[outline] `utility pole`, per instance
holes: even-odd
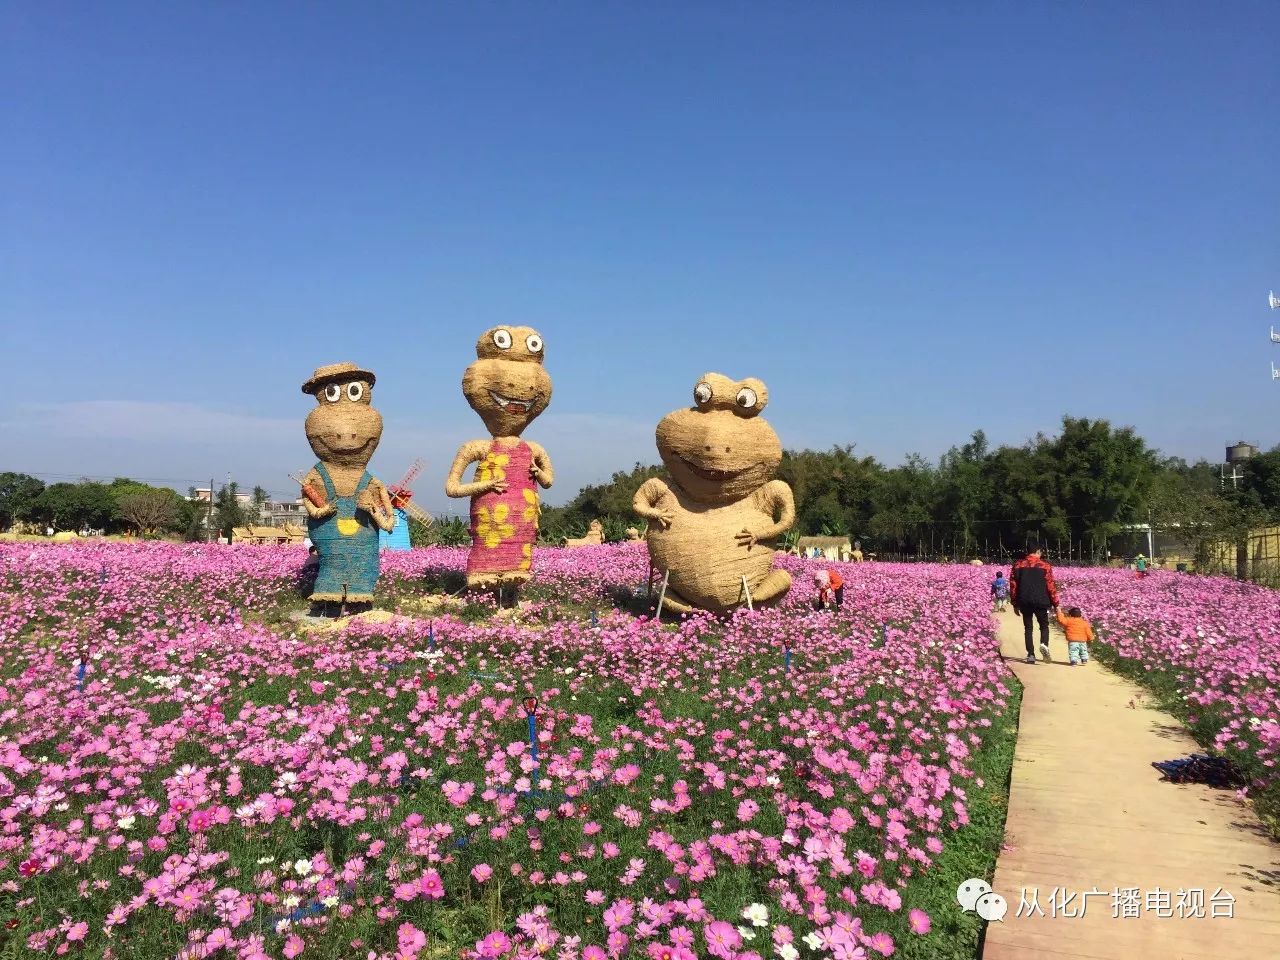
[[[213,499],[214,493],[213,478],[210,479],[209,492],[206,537],[206,542],[212,542],[213,522]]]

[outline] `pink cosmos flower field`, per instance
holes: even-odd
[[[783,607],[718,620],[703,615],[661,624],[644,614],[645,553],[632,546],[537,551],[537,577],[515,615],[478,602],[428,619],[420,601],[457,583],[465,552],[438,548],[384,556],[378,607],[406,615],[324,631],[306,631],[287,616],[301,608],[301,549],[146,544],[0,545],[0,956],[420,958],[601,958],[973,956],[977,922],[954,907],[954,887],[968,876],[988,874],[998,848],[1018,691],[996,649],[982,569],[874,564],[848,567],[845,610],[814,614],[805,562],[787,559],[799,582]],[[1194,688],[1228,727],[1235,706],[1262,715],[1234,664],[1216,670],[1222,686]],[[1115,574],[1074,574],[1069,588],[1116,607],[1137,587]],[[1195,590],[1217,590],[1261,617],[1264,599],[1199,580]],[[1268,734],[1244,718],[1239,741],[1262,749]],[[536,718],[537,761],[529,743],[529,712]],[[1141,588],[1172,591],[1157,575]]]

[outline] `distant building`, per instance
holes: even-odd
[[[798,538],[796,548],[800,556],[805,557],[811,556],[813,549],[817,548],[825,559],[836,561],[848,561],[852,552],[852,545],[848,537],[830,536],[803,536]]]
[[[291,501],[269,501],[263,505],[261,512],[261,520],[264,524],[275,527],[281,527],[289,525],[305,527],[307,516],[302,498]]]

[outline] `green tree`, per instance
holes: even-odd
[[[142,535],[151,535],[174,528],[180,520],[181,513],[178,505],[184,501],[171,489],[141,486],[141,488],[115,494],[119,513],[125,522]]]
[[[237,496],[238,485],[233,481],[220,488],[215,499],[214,510],[214,526],[220,535],[229,539],[234,528],[244,526],[245,522],[245,511]]]
[[[1151,484],[1158,470],[1157,456],[1130,427],[1115,429],[1106,421],[1066,416],[1059,436],[1047,442],[1044,452],[1051,457],[1055,468],[1058,515],[1066,520],[1066,533],[1076,539],[1088,537],[1104,540],[1120,532],[1125,524],[1149,521]]]
[[[118,524],[118,510],[114,496],[107,485],[87,481],[79,483],[58,483],[47,486],[31,505],[30,511],[32,518],[57,529],[77,530],[83,527],[110,530]]]
[[[253,515],[253,522],[262,523],[267,520],[267,506],[269,502],[269,496],[266,490],[260,486],[256,485],[253,489],[252,495]]]
[[[882,547],[913,554],[920,552],[922,543],[928,543],[933,518],[937,479],[936,471],[928,461],[914,453],[909,454],[904,465],[885,471],[872,496],[874,512],[869,525],[872,534]]]
[[[0,476],[0,528],[7,529],[17,520],[31,519],[31,512],[36,501],[45,488],[44,482],[25,474],[13,472],[2,472]]]
[[[1272,521],[1280,520],[1280,445],[1267,452],[1258,454],[1246,461],[1244,472],[1244,489],[1251,493],[1260,509],[1266,513],[1268,519]]]
[[[982,536],[992,532],[989,517],[993,492],[988,469],[989,450],[986,435],[981,429],[971,435],[970,441],[959,447],[952,447],[941,457],[937,474],[937,489],[936,518],[951,527],[950,538],[955,545],[955,552],[961,556],[969,556],[976,552],[976,546]]]

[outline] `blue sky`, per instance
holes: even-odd
[[[1168,454],[1217,457],[1229,440],[1275,445],[1280,382],[1271,383],[1268,288],[1280,288],[1280,5],[1272,3],[1015,3],[81,4],[12,2],[0,10],[0,343],[8,387],[0,397],[1,469],[194,481],[212,476],[289,491],[288,473],[312,462],[301,425],[310,403],[298,387],[316,365],[348,358],[372,366],[387,430],[373,468],[392,479],[417,455],[428,460],[419,494],[428,508],[459,507],[438,493],[457,443],[483,434],[458,387],[478,333],[495,323],[532,324],[545,335],[555,400],[527,434],[547,446],[560,471],[552,502],[653,454],[652,429],[707,370],[765,379],[772,393],[768,416],[787,447],[847,444],[892,464],[910,450],[934,457],[980,426],[996,442],[1019,443],[1071,413],[1131,424]]]

